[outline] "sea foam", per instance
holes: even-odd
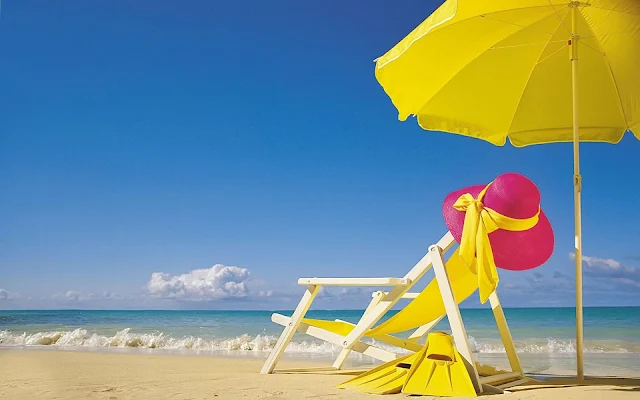
[[[89,332],[85,328],[66,331],[52,331],[32,333],[19,333],[5,330],[0,332],[0,347],[49,346],[64,348],[133,348],[160,349],[201,352],[269,352],[277,342],[277,337],[265,334],[252,336],[247,334],[229,338],[206,338],[191,336],[175,337],[162,332],[148,333],[133,333],[130,327],[117,332],[112,336]],[[523,353],[544,354],[575,353],[574,341],[549,338],[545,340],[533,339],[526,341],[516,341],[515,345],[518,352]],[[334,354],[340,351],[341,347],[319,340],[301,340],[296,338],[287,348],[286,353]],[[640,353],[640,347],[631,343],[625,343],[601,341],[588,344],[584,352],[589,353]],[[485,342],[469,337],[473,352],[483,354],[504,353],[504,348],[498,341]],[[365,340],[387,350],[398,351],[397,348],[370,340]]]

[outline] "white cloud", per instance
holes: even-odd
[[[627,289],[629,288],[636,289],[640,287],[640,269],[624,264],[617,260],[609,258],[600,258],[583,255],[583,271],[585,275],[591,278],[590,281],[595,281],[604,285],[609,284],[614,289]],[[575,261],[575,253],[570,253],[569,258]]]
[[[366,298],[370,298],[371,294],[375,289],[371,289],[360,287],[321,287],[317,296],[318,299],[335,300],[349,300]]]
[[[52,296],[55,299],[65,300],[78,302],[82,302],[92,300],[96,297],[93,293],[87,293],[75,290],[69,290],[66,292],[61,292],[57,293]]]
[[[102,294],[102,298],[106,299],[121,300],[131,296],[125,296],[119,293],[104,291]]]
[[[613,278],[614,282],[619,284],[624,287],[636,288],[640,288],[640,281],[635,280],[628,278]]]
[[[622,264],[621,262],[610,258],[601,258],[582,255],[584,273],[587,274],[599,276],[617,277],[624,278],[640,278],[640,270],[634,267]],[[575,260],[575,256],[574,252],[569,254],[571,260]]]
[[[638,296],[640,285],[640,269],[611,258],[599,258],[586,255],[583,259],[583,288],[586,298],[592,304],[609,305],[614,297],[628,303],[633,297]],[[518,281],[510,281],[511,275],[506,275],[504,280],[500,284],[506,295],[523,304],[536,305],[573,304],[575,293],[575,277],[572,265],[567,264],[564,268],[552,270],[541,269],[533,271],[525,271],[512,278]],[[575,253],[569,253],[569,260],[575,260]]]
[[[249,293],[247,282],[250,277],[250,272],[246,269],[233,266],[225,266],[221,264],[217,264],[208,269],[199,269],[177,276],[172,276],[168,273],[154,272],[146,286],[147,291],[154,296],[162,298],[192,301],[238,298],[246,298]],[[266,290],[263,295],[270,296]]]
[[[7,301],[14,300],[20,298],[20,295],[17,293],[8,291],[8,290],[0,288],[0,301]]]
[[[555,272],[551,279],[539,272],[534,272],[530,276],[526,276],[525,280],[528,284],[528,287],[522,288],[523,292],[531,294],[534,293],[539,296],[547,297],[549,293],[563,293],[573,289],[571,285],[566,279],[557,279]]]

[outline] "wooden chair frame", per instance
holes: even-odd
[[[469,374],[478,394],[485,392],[501,392],[506,388],[522,384],[530,380],[524,376],[498,296],[496,291],[489,298],[495,320],[511,367],[511,371],[481,376],[474,361],[458,305],[448,277],[443,256],[455,243],[452,233],[448,232],[434,245],[430,246],[428,253],[402,278],[300,278],[297,283],[308,286],[291,318],[276,313],[272,314],[272,321],[285,327],[261,370],[261,374],[269,374],[273,372],[286,347],[297,331],[342,347],[341,351],[331,367],[320,370],[340,370],[351,351],[355,351],[384,362],[396,359],[400,355],[362,341],[367,332],[402,298],[415,298],[419,293],[409,293],[409,289],[433,267],[439,287],[456,347],[465,361]],[[388,292],[378,291],[373,293],[373,299],[354,328],[346,337],[302,322],[305,315],[322,286],[388,286],[392,289]],[[407,340],[388,335],[376,336],[376,340],[411,351],[419,351],[423,346],[417,342],[428,333],[444,316],[416,329]],[[319,369],[295,369],[286,372],[310,371]]]

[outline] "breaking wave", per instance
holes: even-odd
[[[201,352],[235,351],[240,352],[269,352],[277,341],[277,336],[265,335],[257,335],[253,336],[246,334],[231,338],[204,338],[191,336],[175,337],[162,332],[154,333],[134,333],[127,327],[111,336],[91,333],[84,329],[77,329],[69,331],[55,331],[31,333],[18,333],[4,330],[0,332],[0,347],[49,346],[64,348],[131,348],[160,349]],[[575,353],[574,341],[549,338],[545,340],[533,340],[515,343],[518,352],[544,354]],[[340,351],[341,347],[319,340],[306,340],[304,341],[294,341],[287,347],[286,352],[293,353],[332,354]],[[640,353],[640,346],[632,343],[606,342],[593,342],[586,347],[585,352],[594,353]],[[483,343],[470,336],[470,343],[475,353],[504,353],[504,348],[499,344]],[[377,346],[390,350],[398,351],[395,347],[376,342]]]
[[[545,354],[573,354],[576,352],[575,347],[575,340],[566,340],[560,339],[548,338],[543,340],[539,339],[533,339],[523,342],[515,342],[514,344],[518,353]],[[640,344],[627,342],[607,341],[593,341],[585,346],[584,353],[640,353]],[[505,350],[502,344],[484,343],[478,341],[474,338],[470,336],[469,340],[473,352],[484,354],[505,353]]]

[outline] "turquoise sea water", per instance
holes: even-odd
[[[65,310],[61,311],[0,311],[0,349],[52,348],[64,350],[170,352],[198,355],[223,355],[247,357],[266,357],[282,328],[271,321],[271,312],[263,311],[101,311]],[[570,372],[574,367],[575,310],[571,308],[505,309],[506,317],[524,368],[530,372]],[[584,314],[585,336],[585,366],[587,373],[595,374],[640,375],[640,307],[622,307],[618,308],[586,308]],[[463,309],[462,315],[473,350],[480,361],[488,361],[495,365],[506,366],[506,360],[491,311],[487,309]],[[338,347],[298,333],[285,353],[287,357],[328,361],[336,356],[339,351]],[[354,310],[310,311],[307,317],[333,320],[338,318],[356,323],[363,312]],[[350,364],[368,364],[374,362],[367,357],[353,354]],[[446,319],[435,328],[448,331]],[[280,311],[287,316],[292,311]],[[408,336],[407,332],[398,336]]]

